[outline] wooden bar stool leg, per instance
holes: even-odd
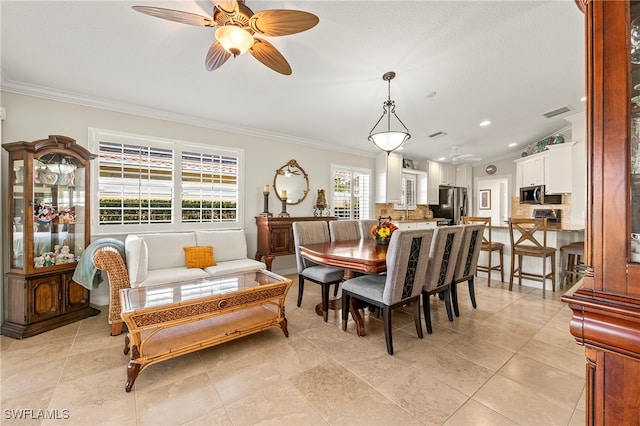
[[[499,258],[500,264],[501,282],[504,282],[504,276],[503,257],[503,249],[502,246],[499,250],[499,252],[500,260]]]
[[[555,292],[556,290],[556,269],[555,254],[554,252],[551,256],[551,271],[552,287],[552,291]]]
[[[542,297],[546,299],[546,292],[547,268],[547,258],[545,255],[543,258],[543,269],[542,288]]]
[[[488,286],[489,288],[491,283],[492,265],[492,256],[493,250],[492,252],[491,247],[488,252],[488,276],[487,278],[488,282]]]

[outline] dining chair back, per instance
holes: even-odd
[[[462,224],[484,224],[486,229],[482,239],[480,250],[487,253],[488,257],[488,261],[487,265],[478,264],[476,270],[478,271],[487,272],[487,283],[489,287],[491,283],[491,277],[492,271],[500,271],[501,282],[504,282],[504,267],[503,262],[504,248],[504,244],[499,242],[494,242],[492,236],[492,230],[491,217],[482,217],[462,216]],[[499,265],[492,265],[494,251],[497,251],[499,256]]]
[[[330,238],[328,226],[325,221],[303,221],[292,223],[295,250],[298,273],[298,293],[297,306],[301,306],[305,279],[322,286],[322,308],[324,321],[328,321],[329,297],[329,288],[332,284],[338,286],[342,280],[344,273],[343,269],[324,265],[320,265],[305,258],[301,254],[300,249],[300,245],[329,242]]]
[[[552,283],[552,290],[555,291],[556,276],[555,278],[556,249],[552,247],[547,246],[547,218],[509,218],[509,225],[511,248],[511,262],[509,286],[509,290],[512,291],[514,276],[517,272],[519,285],[522,285],[522,277],[532,280],[542,282],[542,297],[545,298],[546,284],[546,279],[551,279]],[[542,274],[523,271],[523,257],[533,257],[542,259]],[[547,258],[550,258],[550,267],[551,271],[547,274]],[[518,265],[516,268],[515,263],[516,257],[518,260]],[[540,240],[540,233],[543,238]]]
[[[430,295],[441,293],[443,297],[447,314],[449,321],[453,321],[453,317],[450,296],[450,289],[461,241],[463,225],[456,225],[452,226],[443,226],[436,228],[430,251],[426,281],[423,287],[422,296],[423,306],[427,331],[430,335],[432,332],[432,328],[430,312]]]
[[[459,316],[459,312],[457,292],[457,284],[464,282],[468,283],[469,294],[473,308],[477,308],[475,296],[474,284],[475,272],[481,248],[485,226],[484,224],[468,224],[463,226],[463,230],[461,238],[461,243],[457,259],[451,287],[451,300],[453,309],[455,316]]]
[[[335,220],[329,222],[329,226],[330,236],[331,241],[339,241],[356,240],[360,239],[359,224],[357,220]]]
[[[360,238],[363,239],[373,238],[371,231],[373,227],[378,225],[379,221],[375,219],[361,219],[357,222],[359,222],[359,226]]]
[[[381,309],[383,317],[387,352],[393,356],[392,325],[392,310],[410,303],[413,304],[414,323],[419,337],[423,338],[420,314],[420,296],[427,274],[427,270],[434,229],[421,229],[417,230],[397,230],[392,234],[386,254],[387,275],[363,275],[344,281],[342,289],[342,328],[346,332],[349,312],[353,314],[357,308],[356,300]]]

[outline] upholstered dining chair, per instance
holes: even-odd
[[[457,225],[453,226],[443,226],[436,228],[430,251],[426,280],[422,292],[422,299],[426,326],[428,334],[432,334],[432,327],[430,311],[430,296],[435,294],[442,293],[444,298],[445,307],[449,321],[453,321],[450,290],[461,241],[463,225]]]
[[[339,241],[356,240],[360,239],[359,224],[357,220],[334,220],[329,222],[330,240],[333,241]]]
[[[359,222],[359,227],[360,237],[361,239],[365,239],[372,238],[371,231],[371,229],[379,224],[379,221],[375,219],[361,219],[357,222]]]
[[[482,243],[485,224],[468,224],[463,226],[463,230],[461,238],[461,243],[457,259],[451,287],[451,300],[453,309],[455,316],[459,316],[459,312],[457,292],[457,284],[467,281],[470,298],[473,308],[477,308],[474,285],[475,272]]]
[[[433,233],[433,229],[423,229],[419,230],[397,230],[392,234],[387,251],[386,257],[387,275],[363,275],[344,281],[342,289],[342,329],[346,332],[349,312],[356,309],[353,305],[353,299],[357,299],[382,310],[387,350],[388,354],[393,355],[392,327],[392,310],[409,303],[413,303],[413,311],[416,330],[419,337],[423,337],[420,315],[420,296],[427,273],[427,268]]]
[[[488,257],[488,265],[477,265],[477,271],[487,272],[487,285],[490,286],[491,282],[491,275],[494,270],[500,271],[501,281],[504,282],[504,267],[503,262],[504,248],[504,244],[499,242],[494,242],[492,236],[492,230],[491,217],[482,217],[462,216],[462,224],[469,224],[480,223],[485,225],[486,232],[483,234],[482,243],[480,250],[487,253]],[[498,265],[492,265],[493,252],[498,251],[499,263]]]
[[[532,280],[542,282],[542,297],[545,298],[546,286],[546,280],[550,278],[552,282],[552,290],[555,291],[556,277],[555,273],[556,255],[556,249],[552,247],[547,246],[547,218],[509,218],[509,226],[511,246],[511,263],[509,285],[509,290],[512,290],[514,277],[517,272],[518,276],[518,284],[522,285],[522,277]],[[523,271],[523,257],[532,257],[541,258],[543,263],[542,274],[537,274]],[[551,271],[547,274],[547,258],[550,258],[551,267]],[[516,268],[515,264],[516,257],[518,260]]]
[[[328,226],[325,221],[300,221],[292,224],[298,273],[298,293],[297,306],[301,306],[305,280],[321,285],[322,289],[322,308],[324,321],[328,321],[329,295],[329,289],[331,285],[339,285],[343,278],[344,270],[340,268],[317,264],[303,257],[300,252],[300,245],[329,242],[330,238]]]

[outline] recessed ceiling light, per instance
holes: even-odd
[[[580,99],[582,102],[586,101],[587,97],[585,96],[584,96]]]
[[[507,146],[510,147],[518,146],[517,145],[517,143],[511,143]]]
[[[446,157],[442,157],[438,158],[438,161],[443,161],[447,159]]]
[[[491,124],[491,121],[487,120],[482,121],[479,125],[482,127],[483,127],[487,126]]]

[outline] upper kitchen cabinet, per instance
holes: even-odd
[[[456,184],[456,168],[452,165],[441,163],[439,164],[440,170],[440,185],[444,185],[455,186]]]
[[[586,49],[586,114],[587,118],[586,159],[588,180],[586,202],[588,209],[586,216],[584,262],[586,266],[585,276],[577,289],[573,289],[562,298],[574,312],[569,324],[571,333],[584,348],[586,371],[586,424],[605,425],[638,424],[638,397],[640,391],[640,329],[640,199],[640,97],[640,1],[578,0],[577,4],[585,11]]]
[[[472,166],[469,164],[462,164],[455,167],[455,185],[459,187],[463,187],[471,189],[473,180],[472,173]]]
[[[584,168],[584,164],[574,164],[573,143],[562,143],[564,144],[549,145],[547,151],[515,160],[516,164],[516,191],[521,187],[545,185],[545,189],[548,194],[570,193],[573,192],[573,174],[574,166]]]
[[[421,195],[425,200],[425,204],[433,205],[434,204],[439,204],[440,168],[441,164],[433,161],[425,161],[420,163],[420,169],[426,173],[426,191],[419,190],[424,194],[419,194],[419,204],[421,204],[420,199]]]
[[[399,154],[393,152],[388,154],[385,152],[380,152],[376,158],[376,195],[375,199],[376,203],[402,203],[402,177],[403,157]]]

